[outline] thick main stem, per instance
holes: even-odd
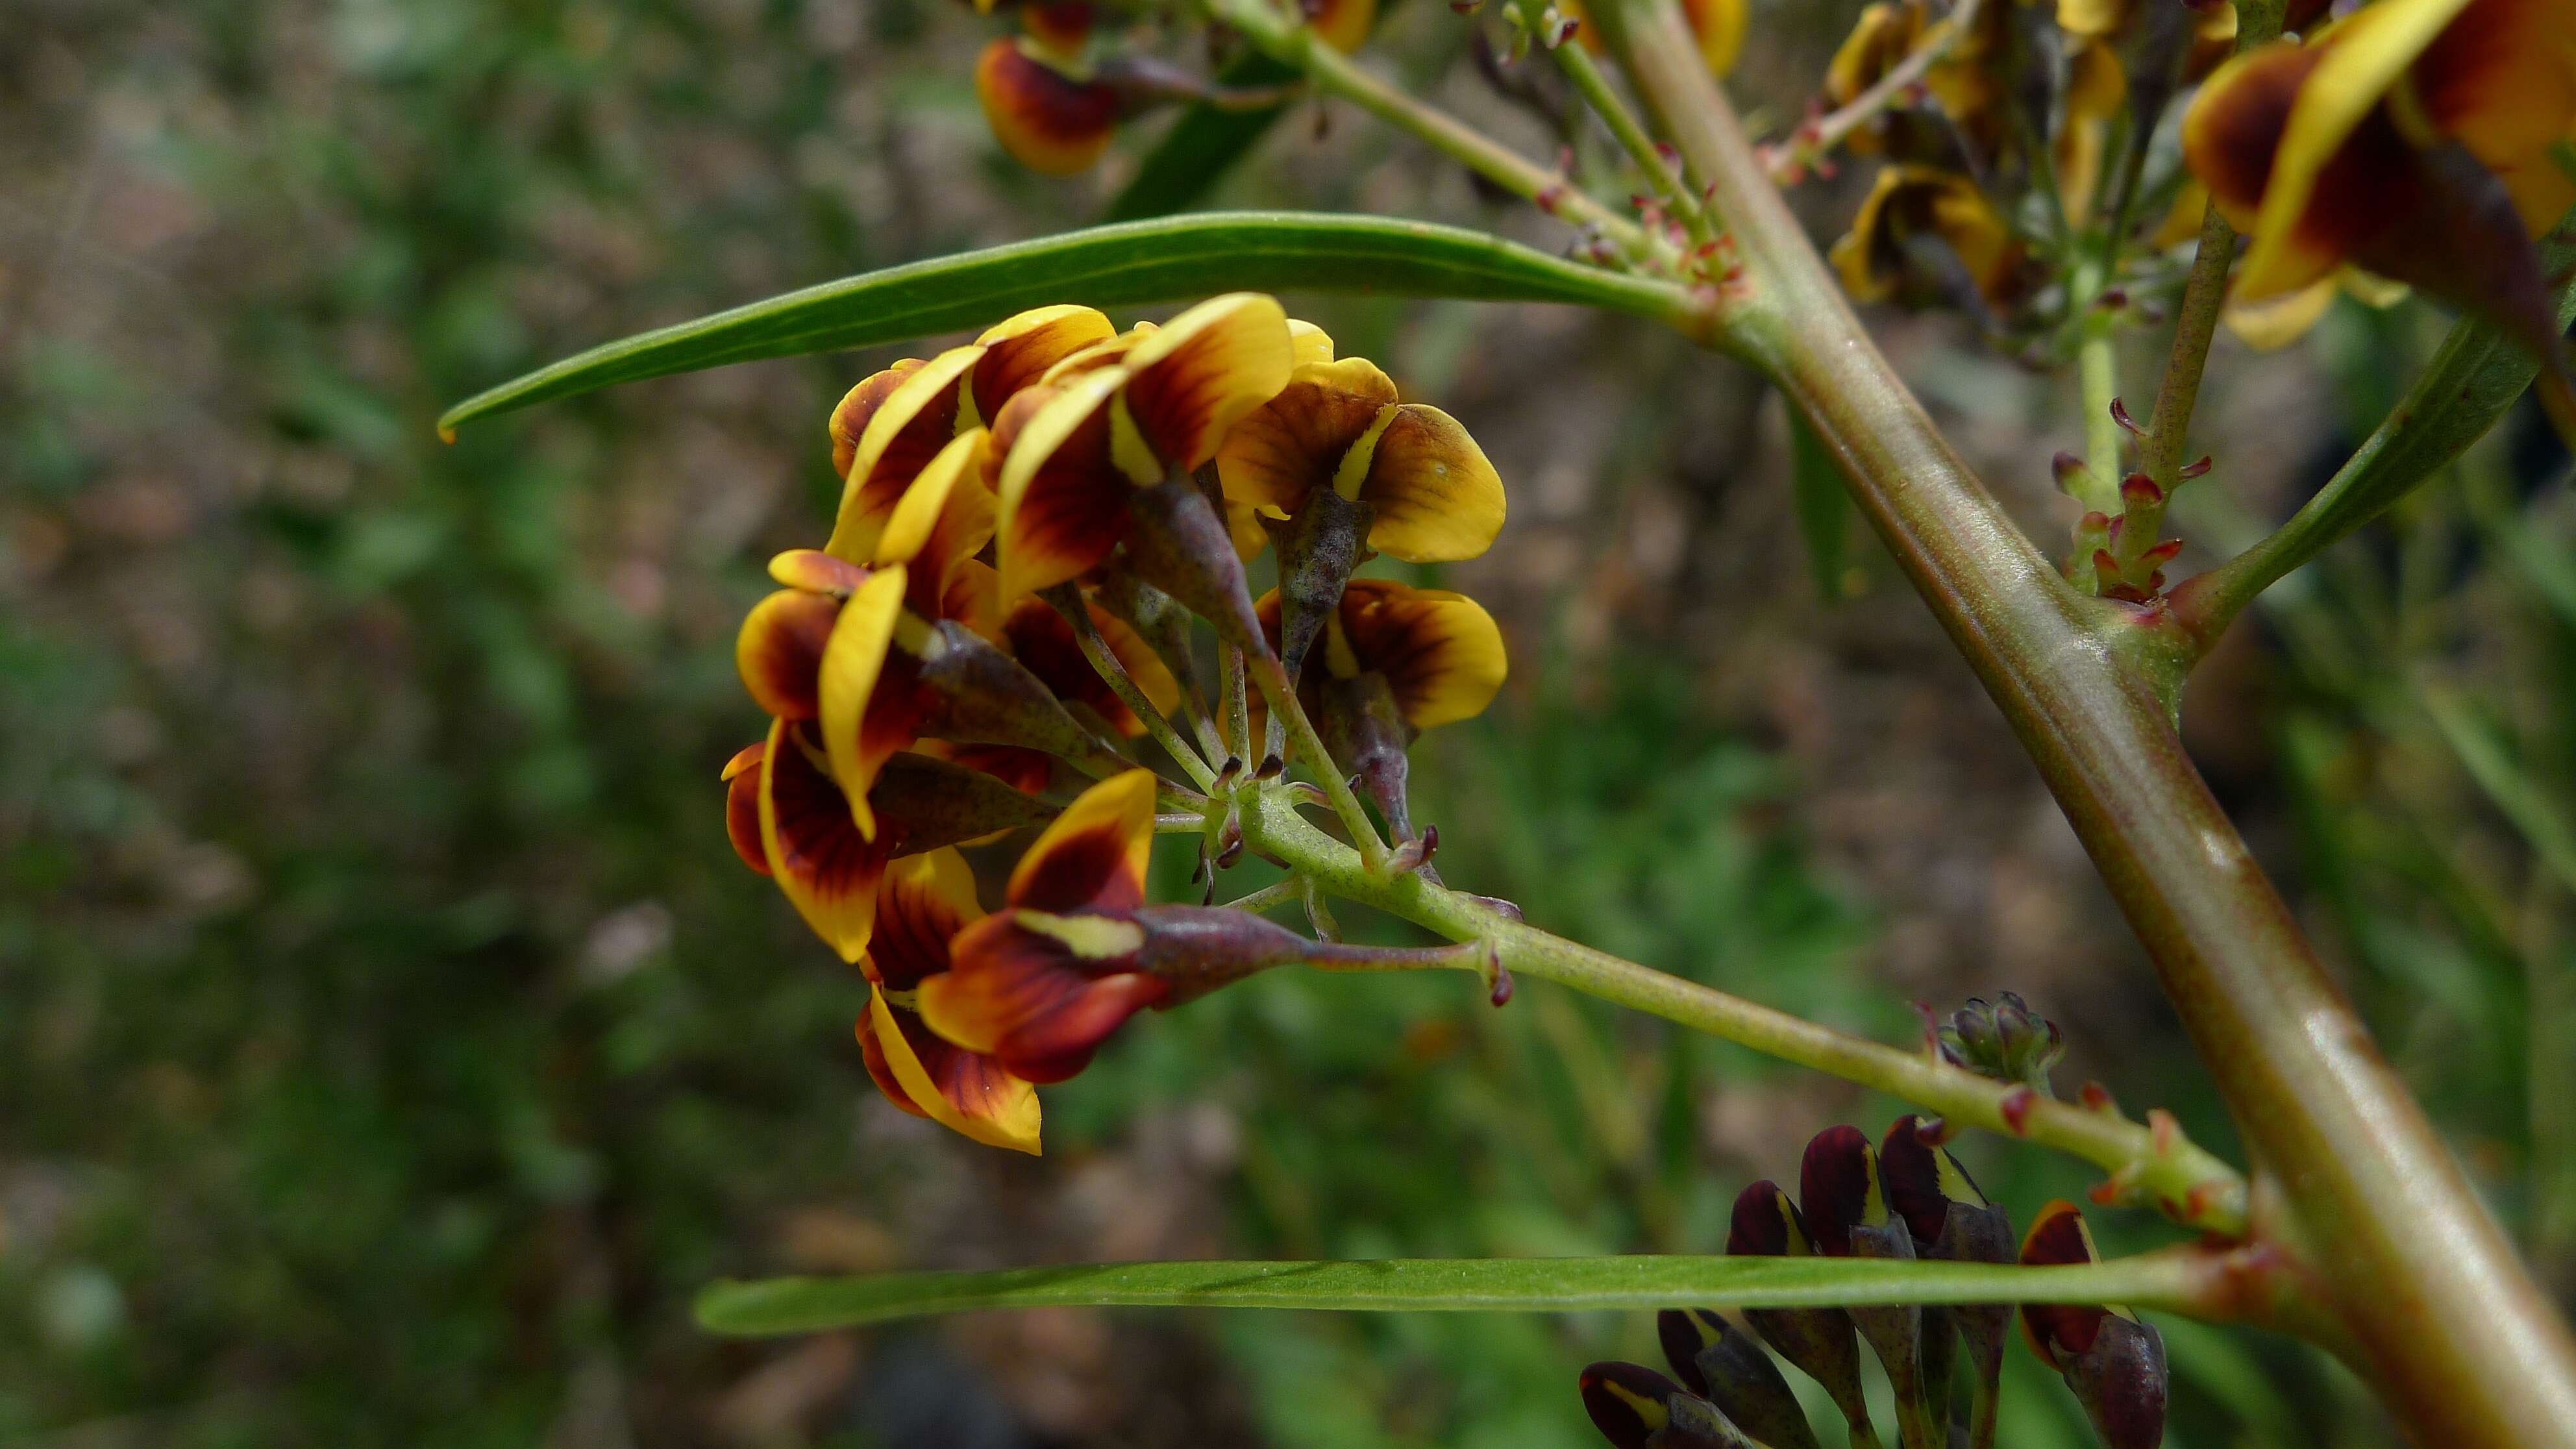
[[[1669,2],[1604,5],[1603,27],[1639,89],[1697,172],[1714,180],[1718,208],[1740,246],[1751,290],[1745,341],[1834,451],[1856,498],[2025,744],[2149,955],[2241,1129],[2285,1189],[2282,1241],[2321,1272],[2377,1383],[2420,1443],[2462,1449],[2565,1443],[2576,1420],[2576,1346],[2403,1084],[2383,1059],[2179,744],[2153,689],[2106,648],[2098,608],[2074,596],[1967,470],[1872,344],[1754,157],[1732,109],[1691,56],[1687,31]]]

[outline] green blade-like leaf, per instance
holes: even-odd
[[[987,326],[1025,307],[1080,302],[1102,307],[1186,300],[1233,290],[1291,290],[1582,304],[1662,317],[1682,310],[1688,299],[1674,286],[1562,260],[1482,233],[1416,222],[1331,214],[1229,212],[1120,224],[900,266],[783,295],[597,347],[482,393],[452,408],[439,423],[445,433],[475,419],[620,383],[751,360],[841,350]]]
[[[1125,222],[1171,215],[1198,203],[1271,128],[1286,109],[1285,105],[1237,111],[1202,102],[1183,111],[1103,214],[1105,222]],[[1246,52],[1218,75],[1218,85],[1238,89],[1274,86],[1296,79],[1300,72],[1260,52]]]
[[[1045,1306],[1211,1307],[1379,1312],[1652,1309],[1674,1306],[1779,1307],[1882,1303],[2059,1302],[2173,1306],[2188,1288],[2188,1262],[2171,1256],[2147,1255],[2088,1265],[2031,1268],[1964,1263],[1702,1256],[1646,1256],[1524,1260],[1414,1259],[1342,1262],[1204,1261],[1030,1267],[979,1273],[931,1272],[715,1284],[698,1297],[697,1318],[712,1332],[737,1335],[792,1333],[938,1314]]]

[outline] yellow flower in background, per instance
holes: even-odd
[[[2559,0],[2378,0],[2303,43],[2276,42],[2239,55],[2212,75],[2184,119],[2185,158],[2231,221],[2253,238],[2233,289],[2238,302],[2259,302],[2308,288],[2351,262],[2487,311],[2512,311],[2528,300],[2502,296],[2507,268],[2538,272],[2527,242],[2556,223],[2576,200],[2576,185],[2550,154],[2576,130],[2576,7]]]
[[[1883,167],[1848,233],[1832,246],[1829,258],[1854,300],[1865,302],[1885,301],[1897,295],[1909,271],[1909,251],[1918,240],[1936,240],[1958,259],[1968,278],[1990,305],[2003,306],[2017,297],[2026,250],[1972,180],[1956,172],[1912,165]]]
[[[1681,7],[1699,49],[1701,59],[1713,75],[1723,78],[1730,74],[1739,59],[1749,17],[1749,0],[1681,0]],[[1556,9],[1575,25],[1574,39],[1596,54],[1604,51],[1606,46],[1578,0],[1556,0]]]

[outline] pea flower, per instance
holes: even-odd
[[[2034,1352],[2064,1378],[2110,1449],[2153,1449],[2162,1442],[2168,1386],[2166,1355],[2159,1333],[2128,1310],[2117,1306],[2048,1305],[2026,1304],[2021,1309],[2023,1327]],[[2061,1200],[2044,1207],[2023,1242],[2019,1259],[2026,1265],[2081,1264],[2100,1260],[2088,1227],[2074,1205]]]
[[[847,961],[862,960],[874,929],[881,881],[890,865],[899,859],[1030,824],[1046,817],[1045,807],[983,774],[918,754],[898,754],[871,791],[870,813],[878,828],[871,835],[859,831],[850,801],[834,780],[813,737],[813,721],[774,719],[768,739],[737,752],[723,770],[728,836],[747,868],[771,877],[811,929]]]
[[[1879,1171],[1876,1151],[1866,1136],[1849,1125],[1837,1125],[1812,1137],[1802,1160],[1800,1203],[1817,1252],[1823,1256],[1912,1260],[1916,1254],[1909,1225],[1893,1213]],[[1854,1325],[1876,1353],[1891,1382],[1900,1421],[1910,1427],[1933,1421],[1925,1400],[1921,1311],[1916,1305],[1856,1305],[1847,1310]],[[1924,1442],[1911,1427],[1902,1437],[1909,1443]],[[1945,1419],[1938,1424],[1946,1438]]]
[[[1749,0],[1681,0],[1681,10],[1696,42],[1700,57],[1712,76],[1723,78],[1731,73],[1739,59],[1749,17]],[[1556,0],[1556,10],[1574,25],[1574,39],[1596,54],[1607,48],[1578,0]]]
[[[1124,546],[1128,568],[1209,620],[1230,643],[1264,650],[1254,623],[1234,536],[1193,475],[1214,459],[1226,432],[1288,385],[1297,346],[1276,299],[1244,293],[1221,296],[1189,309],[1151,333],[1097,345],[1107,355],[1095,363],[1078,353],[1006,404],[994,424],[993,447],[1000,458],[997,548],[1003,602],[1079,578]]]
[[[2185,158],[2229,220],[2253,237],[2230,296],[2238,304],[2257,303],[2332,284],[2347,264],[2415,286],[2497,320],[2550,365],[2544,400],[2565,401],[2558,333],[2534,239],[2558,222],[2576,199],[2576,185],[2551,154],[2576,131],[2576,10],[2557,0],[2379,0],[2312,34],[2305,43],[2273,42],[2234,58],[2211,75],[2184,119]]]
[[[1968,1173],[1934,1136],[1935,1124],[1909,1114],[1896,1119],[1879,1147],[1879,1168],[1890,1208],[1909,1227],[1917,1257],[1949,1261],[2010,1263],[2016,1260],[2010,1217],[2000,1206],[1989,1203]],[[1955,1306],[1923,1309],[1923,1380],[1938,1422],[1948,1422],[1947,1405],[1940,1403],[1952,1379],[1953,1352],[1958,1341],[1967,1343],[1978,1389],[1970,1421],[1970,1445],[1982,1449],[1994,1442],[2003,1347],[2013,1312],[2007,1304]]]
[[[1102,50],[1094,42],[1094,12],[1087,3],[1039,3],[1023,7],[1023,36],[992,40],[978,58],[975,80],[978,97],[994,136],[1012,157],[1040,174],[1062,176],[1081,173],[1096,163],[1123,122],[1159,105],[1195,100],[1233,109],[1277,106],[1290,93],[1280,88],[1234,89],[1212,84],[1142,55]],[[1307,13],[1308,23],[1326,44],[1347,54],[1363,43],[1374,24],[1377,0],[1324,0]]]
[[[1331,968],[1381,969],[1393,964],[1498,967],[1483,943],[1452,947],[1378,948],[1308,940],[1247,910],[1145,904],[1144,879],[1155,828],[1153,775],[1141,768],[1107,778],[1079,795],[1033,843],[1012,872],[1004,910],[966,925],[949,942],[950,969],[920,982],[916,1007],[932,1032],[963,1049],[988,1056],[1017,1078],[1042,1085],[1066,1080],[1082,1071],[1110,1035],[1144,1008],[1169,1009],[1260,971],[1299,962]]]
[[[1070,623],[1051,604],[1025,598],[1006,615],[994,641],[1041,681],[1081,721],[1131,741],[1144,736],[1146,725],[1102,678],[1083,653]],[[1085,608],[1113,657],[1157,709],[1168,716],[1180,702],[1181,689],[1170,669],[1133,627],[1094,600],[1085,599]],[[963,745],[924,741],[929,751],[996,776],[1031,794],[1045,788],[1053,773],[1053,755],[1011,745]]]
[[[1393,380],[1365,358],[1300,363],[1275,396],[1234,424],[1214,459],[1225,497],[1277,520],[1285,614],[1279,646],[1282,663],[1293,676],[1366,549],[1418,563],[1466,560],[1486,552],[1504,522],[1505,500],[1500,476],[1466,430],[1445,412],[1425,404],[1401,402]]]
[[[922,983],[950,969],[950,941],[983,916],[971,868],[954,849],[940,849],[896,863],[878,885],[875,935],[861,964],[874,988],[857,1032],[868,1072],[886,1097],[901,1109],[935,1121],[978,1142],[1034,1154],[1040,1150],[1041,1107],[1033,1084],[1012,1074],[994,1058],[956,1046],[928,1029],[914,1006]]]
[[[1323,624],[1320,670],[1311,663],[1299,680],[1300,694],[1327,748],[1344,768],[1354,771],[1400,841],[1414,839],[1407,802],[1408,750],[1424,730],[1474,717],[1490,705],[1508,674],[1507,657],[1499,626],[1476,601],[1451,591],[1422,589],[1387,579],[1356,579],[1349,582]],[[1266,635],[1276,639],[1282,626],[1283,602],[1275,589],[1255,605]]]
[[[1994,310],[2008,307],[2025,292],[2027,251],[1971,178],[1953,171],[1909,164],[1883,167],[1847,234],[1833,244],[1828,257],[1855,301],[1876,302],[1896,297],[1910,281],[1924,277],[1965,302],[1982,301]]]

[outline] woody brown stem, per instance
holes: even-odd
[[[1715,186],[1718,209],[1738,242],[1752,295],[1738,321],[1746,344],[1833,450],[1853,494],[2023,741],[2149,955],[2241,1130],[2286,1189],[2278,1244],[2332,1270],[2325,1284],[2373,1379],[2420,1443],[2480,1449],[2562,1442],[2576,1417],[2576,1344],[2485,1210],[2420,1107],[2384,1060],[2175,738],[2155,689],[2110,646],[2104,607],[2078,598],[1996,506],[1876,350],[1748,146],[1732,109],[1692,57],[1688,31],[1669,0],[1622,0],[1595,17],[1665,130]]]

